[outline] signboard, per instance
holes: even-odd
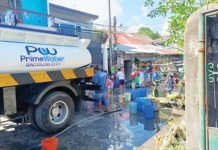
[[[218,23],[217,18],[214,14],[214,16],[207,16],[207,22],[206,49],[206,59],[205,57],[206,63],[206,98],[208,101],[208,126],[211,127],[218,127],[218,33]]]

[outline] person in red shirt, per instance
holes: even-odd
[[[112,80],[111,81],[109,74],[106,82],[106,85],[108,90],[106,91],[108,91],[107,96],[108,96],[108,100],[112,99],[111,98],[111,96],[113,93],[114,84]]]

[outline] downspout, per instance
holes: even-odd
[[[198,36],[199,41],[198,58],[198,93],[199,103],[200,125],[200,150],[205,150],[206,148],[206,134],[205,111],[205,73],[204,75],[205,69],[205,15],[203,14],[200,15],[199,24],[199,29]]]

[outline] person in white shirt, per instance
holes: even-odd
[[[125,82],[125,74],[124,74],[122,70],[121,72],[121,68],[119,68],[117,74],[116,75],[119,81],[119,85],[120,91],[121,93],[124,88]]]

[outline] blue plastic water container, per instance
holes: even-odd
[[[147,95],[147,89],[145,88],[139,88],[131,90],[130,89],[131,97],[131,101],[135,101],[137,97],[146,97]]]
[[[144,106],[143,110],[144,108],[144,118],[147,119],[154,119],[155,117],[155,110],[153,106],[154,105],[149,105],[151,106]]]
[[[138,97],[136,98],[137,106],[137,111],[139,112],[143,112],[145,106],[151,106],[152,104],[151,100],[144,97]]]
[[[137,103],[135,102],[130,102],[129,107],[129,112],[132,116],[133,115],[137,114]]]
[[[156,130],[155,123],[155,119],[144,119],[144,129],[147,131],[155,131]]]

